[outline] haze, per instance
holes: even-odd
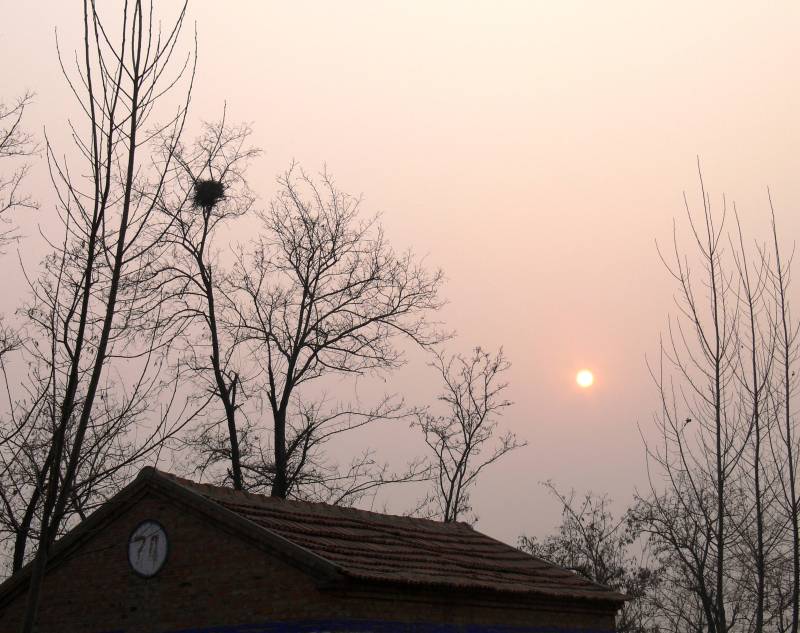
[[[606,491],[625,504],[636,486],[646,485],[639,424],[646,434],[657,399],[645,365],[673,308],[671,280],[657,258],[654,241],[670,242],[673,217],[683,221],[682,191],[697,202],[696,156],[701,158],[705,181],[715,200],[736,199],[745,227],[763,234],[767,211],[766,186],[771,188],[783,237],[790,247],[800,226],[800,86],[800,7],[796,3],[498,2],[349,2],[327,3],[195,0],[189,8],[198,32],[199,62],[190,118],[194,123],[218,118],[226,101],[230,121],[251,121],[264,156],[250,170],[250,182],[265,202],[274,192],[274,176],[296,158],[310,172],[327,166],[343,190],[364,195],[364,211],[380,211],[389,237],[398,248],[410,247],[446,271],[448,304],[440,316],[459,335],[449,346],[452,351],[503,345],[512,364],[510,397],[516,402],[502,422],[530,443],[488,471],[472,497],[482,531],[512,543],[520,533],[543,534],[557,523],[558,507],[537,482],[552,478],[560,487]],[[81,25],[75,2],[4,2],[0,32],[3,96],[8,99],[28,88],[38,93],[27,126],[41,135],[43,126],[62,143],[64,116],[75,107],[58,70],[53,31],[56,24],[65,50],[79,46]],[[38,162],[27,185],[43,206],[32,221],[23,221],[22,260],[34,266],[42,251],[35,224],[52,218],[53,202],[44,165]],[[429,402],[436,391],[422,356],[411,352],[408,365],[392,379],[390,387],[417,403]],[[0,309],[11,312],[23,286],[13,254],[2,261],[9,274]],[[420,451],[405,428],[390,452],[396,457]],[[595,387],[580,391],[574,373],[585,366],[595,372]],[[164,15],[172,15],[178,3],[163,3]]]

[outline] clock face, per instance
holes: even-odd
[[[168,542],[165,530],[159,523],[153,520],[145,520],[137,526],[131,535],[128,542],[128,560],[133,570],[138,574],[144,577],[151,577],[158,573],[166,561],[168,550]]]

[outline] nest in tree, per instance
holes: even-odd
[[[224,198],[225,192],[225,185],[220,181],[212,179],[201,179],[195,181],[194,186],[193,202],[196,207],[205,208],[213,208],[218,202]]]

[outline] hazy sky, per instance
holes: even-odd
[[[800,227],[800,4],[793,2],[468,2],[299,2],[194,0],[189,10],[199,38],[199,64],[190,120],[215,119],[227,100],[230,121],[251,121],[264,154],[250,171],[252,185],[265,201],[274,191],[274,176],[295,158],[311,171],[326,164],[343,190],[364,195],[364,210],[381,211],[388,236],[397,247],[410,246],[447,274],[445,321],[459,333],[450,349],[503,345],[512,364],[510,397],[516,402],[503,421],[530,445],[489,470],[472,497],[482,531],[510,541],[523,532],[542,534],[557,521],[557,507],[537,482],[551,478],[562,487],[606,491],[623,503],[645,482],[643,450],[637,424],[647,432],[657,401],[644,361],[654,351],[672,305],[673,287],[656,254],[655,241],[670,241],[673,217],[683,218],[682,191],[697,201],[696,155],[700,156],[711,196],[734,198],[751,233],[763,234],[767,185],[772,190],[784,239],[790,246]],[[66,112],[75,112],[55,61],[54,26],[68,51],[79,45],[79,1],[49,0],[22,3],[2,0],[0,31],[2,97],[7,99],[29,87],[38,93],[27,124],[60,135]],[[421,404],[432,397],[431,375],[418,356],[390,384]],[[52,198],[40,165],[28,183],[43,203],[37,221],[52,219]],[[595,371],[596,387],[579,392],[573,376],[583,365]],[[2,307],[22,287],[13,273]],[[5,257],[2,267],[16,270],[15,257]],[[400,443],[398,454],[420,450]],[[163,2],[171,16],[177,3]],[[25,247],[35,250],[35,235]]]

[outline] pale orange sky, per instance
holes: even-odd
[[[199,36],[199,66],[190,119],[215,119],[227,100],[230,120],[253,122],[256,143],[266,151],[250,171],[251,183],[265,201],[274,190],[274,176],[294,158],[313,171],[326,164],[343,190],[364,195],[364,210],[382,212],[389,238],[399,247],[410,246],[446,271],[448,305],[441,315],[459,336],[450,349],[503,345],[512,363],[510,396],[516,403],[503,420],[530,445],[489,470],[472,497],[482,531],[512,542],[522,532],[542,534],[557,522],[557,507],[536,482],[551,478],[562,487],[606,491],[626,503],[635,485],[644,485],[644,459],[637,423],[647,429],[657,402],[645,365],[645,355],[654,352],[672,302],[672,287],[653,244],[670,240],[672,218],[682,214],[682,190],[697,201],[696,156],[700,155],[709,191],[736,200],[746,228],[759,235],[764,226],[767,186],[771,187],[784,240],[790,245],[800,229],[800,7],[797,3],[647,2],[298,2],[194,0],[189,11]],[[64,113],[74,111],[56,63],[53,30],[56,25],[67,50],[79,44],[78,2],[57,0],[23,3],[4,0],[0,28],[3,98],[31,88],[39,94],[27,124],[63,139]],[[433,394],[430,375],[417,355],[391,382],[412,402],[426,402]],[[41,164],[28,182],[43,204],[37,221],[52,217],[52,197]],[[596,385],[586,392],[575,387],[574,373],[584,365],[595,371]],[[420,450],[403,427],[393,448],[399,456]],[[14,272],[0,308],[9,312],[22,281]],[[36,262],[37,237],[29,224],[28,263]],[[16,258],[7,256],[2,265],[16,270]]]

